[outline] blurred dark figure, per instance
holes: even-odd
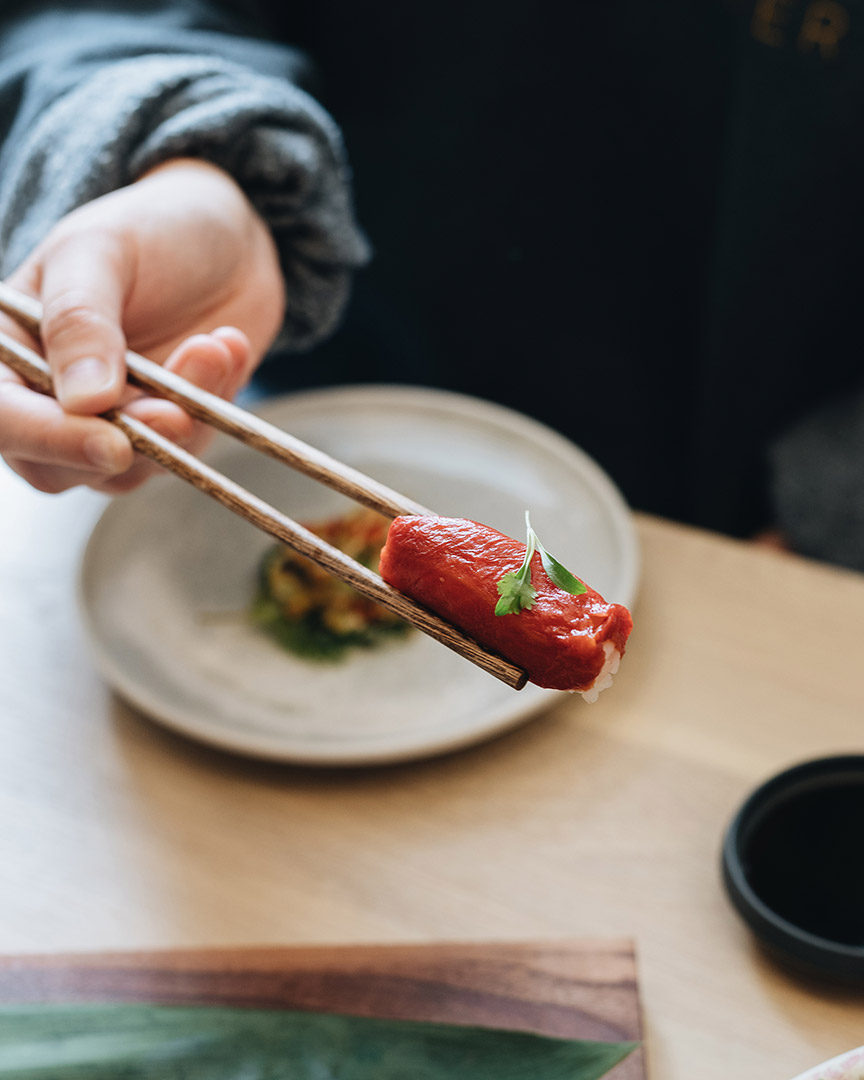
[[[245,39],[260,37],[298,47],[312,61],[297,78],[340,124],[352,169],[356,214],[375,254],[358,273],[339,329],[305,353],[275,351],[258,372],[261,385],[281,389],[334,382],[399,381],[461,390],[518,408],[570,436],[609,472],[633,507],[745,538],[774,527],[801,553],[864,570],[864,373],[859,355],[858,267],[862,245],[864,67],[860,0],[725,0],[521,5],[475,1],[371,5],[320,0],[301,5],[126,4],[175,50],[184,48],[180,24],[230,34],[236,59]],[[117,48],[116,33],[104,46],[106,63]]]

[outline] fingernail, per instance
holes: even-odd
[[[96,357],[85,357],[74,362],[59,375],[59,392],[65,400],[72,399],[87,398],[103,391],[112,383],[112,371],[105,361]]]
[[[91,435],[86,438],[84,445],[84,450],[88,459],[99,471],[113,475],[123,472],[128,466],[128,448],[126,442],[120,434],[114,435],[109,432]]]

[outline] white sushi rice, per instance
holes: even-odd
[[[603,666],[592,684],[585,690],[579,692],[586,702],[593,703],[598,700],[600,692],[612,686],[614,676],[618,671],[620,665],[621,655],[619,651],[612,642],[606,641],[603,645],[605,657]]]

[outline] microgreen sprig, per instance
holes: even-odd
[[[527,610],[534,606],[537,593],[531,582],[531,565],[534,553],[539,552],[544,569],[550,580],[560,589],[574,595],[580,595],[586,591],[586,586],[573,575],[545,549],[531,525],[528,510],[525,514],[527,540],[525,557],[521,566],[516,570],[505,573],[497,583],[499,598],[495,607],[495,615],[517,614],[522,610]]]

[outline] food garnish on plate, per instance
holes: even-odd
[[[258,590],[251,609],[252,620],[287,649],[308,659],[339,660],[355,647],[374,647],[395,636],[407,633],[411,627],[390,610],[365,596],[308,558],[279,543],[267,550],[260,564]],[[306,524],[307,528],[369,569],[377,570],[380,553],[387,535],[389,520],[377,512],[365,508],[319,522]]]

